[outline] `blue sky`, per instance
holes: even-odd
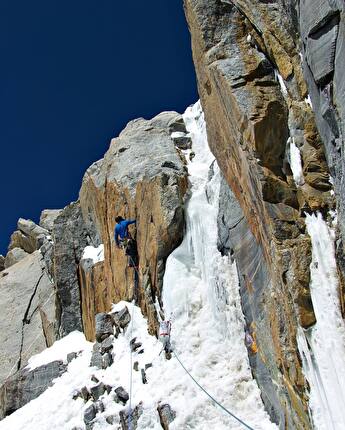
[[[198,98],[191,54],[190,39],[183,11],[182,0],[121,1],[117,0],[36,0],[30,1],[0,0],[0,110],[1,174],[0,253],[4,254],[19,217],[29,218],[38,221],[41,210],[47,208],[61,208],[77,198],[83,173],[92,162],[102,157],[108,147],[110,138],[118,135],[128,121],[137,117],[149,118],[164,110],[176,110],[181,112]]]

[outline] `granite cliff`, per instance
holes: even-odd
[[[217,195],[217,245],[227,266],[219,266],[218,290],[235,263],[244,322],[240,337],[249,326],[257,343],[257,353],[248,353],[251,372],[259,388],[264,407],[272,422],[282,429],[312,429],[316,424],[310,403],[311,389],[299,341],[301,332],[309,336],[318,321],[311,290],[312,280],[311,268],[316,267],[313,244],[306,221],[306,216],[319,213],[331,226],[337,213],[335,236],[337,291],[343,317],[345,313],[345,260],[343,242],[345,237],[344,166],[345,83],[342,73],[345,61],[344,2],[339,0],[183,0],[190,34],[201,105],[205,116],[208,145],[219,167],[221,177]],[[1,417],[8,415],[42,393],[53,379],[66,371],[66,363],[57,361],[30,371],[26,368],[29,358],[76,330],[83,332],[88,340],[95,342],[90,365],[105,369],[113,364],[114,356],[110,342],[126,331],[130,318],[127,308],[112,313],[113,303],[135,300],[146,320],[149,334],[157,337],[160,318],[164,318],[163,285],[167,259],[185,238],[187,203],[194,186],[188,179],[187,157],[193,161],[197,144],[183,117],[176,112],[164,112],[149,120],[141,118],[131,121],[110,146],[103,158],[93,163],[85,173],[77,201],[60,210],[44,210],[39,225],[21,218],[10,242],[7,255],[0,258],[0,304],[5,311],[0,316],[1,335],[0,402]],[[137,278],[123,252],[114,245],[115,215],[137,220],[130,230],[138,245],[139,263]],[[164,404],[167,413],[159,412],[162,427],[168,429],[177,414]],[[95,395],[90,410],[91,422],[101,410]],[[141,345],[131,338],[132,352],[140,351]],[[121,427],[128,428],[128,416],[121,415]],[[210,183],[217,174],[212,163],[209,174]],[[142,413],[140,402],[136,407],[137,421]],[[87,401],[94,395],[89,393],[83,400]],[[113,389],[104,387],[102,394]],[[81,391],[76,397],[85,397]]]

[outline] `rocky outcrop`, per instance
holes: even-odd
[[[17,226],[18,230],[17,230],[12,234],[10,242],[8,249],[11,250],[14,248],[20,248],[27,252],[27,253],[31,253],[40,248],[49,232],[45,229],[39,226],[32,221],[21,218],[18,221]]]
[[[62,209],[46,209],[41,212],[39,224],[41,227],[51,232],[53,229],[55,219],[59,216],[62,211]]]
[[[135,270],[128,267],[127,258],[122,250],[116,248],[114,242],[115,215],[119,215],[137,220],[136,229],[131,227],[131,233],[136,237],[139,255],[139,282],[138,301],[149,321],[150,331],[154,333],[157,327],[156,311],[154,305],[156,298],[160,298],[165,262],[168,255],[181,242],[184,228],[183,199],[187,186],[187,172],[171,138],[170,133],[180,131],[185,132],[182,117],[175,112],[165,112],[150,120],[138,119],[130,122],[118,138],[112,140],[110,147],[104,158],[91,166],[85,174],[80,193],[80,202],[84,219],[89,230],[95,229],[95,235],[104,245],[105,256],[104,265],[104,279],[100,276],[95,289],[100,292],[100,299],[92,300],[95,313],[110,309],[110,304],[121,299],[131,300],[135,293]],[[83,279],[89,278],[82,287],[82,294],[90,290],[92,276],[86,262],[83,265]],[[92,324],[85,324],[91,330],[85,334],[90,338],[94,336]]]
[[[95,340],[95,319],[94,317],[97,313],[104,312],[109,309],[109,298],[107,295],[107,286],[104,279],[104,261],[94,263],[93,259],[81,259],[79,266],[79,277],[81,285],[81,299],[83,327],[84,332],[88,340]]]
[[[160,404],[157,408],[157,409],[159,416],[161,425],[163,429],[164,430],[169,430],[169,425],[173,422],[176,417],[176,412],[173,410],[169,404]]]
[[[12,248],[7,254],[4,263],[4,267],[7,268],[15,264],[19,261],[24,258],[29,254],[22,249],[20,248]]]
[[[5,265],[5,257],[2,255],[0,255],[0,273],[3,269],[4,271]]]
[[[91,238],[83,219],[79,202],[72,203],[63,210],[55,220],[53,229],[54,249],[53,255],[54,261],[54,279],[56,286],[59,310],[58,320],[59,334],[61,337],[75,330],[83,331],[81,308],[80,283],[79,276],[79,263],[81,259],[84,248],[91,243]]]
[[[341,301],[345,301],[344,288],[344,260],[343,243],[345,235],[345,194],[344,181],[345,163],[343,154],[345,130],[345,84],[343,76],[343,71],[345,67],[345,6],[342,0],[319,0],[315,2],[308,0],[304,0],[299,3],[298,12],[300,17],[299,26],[304,75],[307,83],[311,101],[315,113],[317,126],[326,150],[327,162],[333,179],[337,202],[338,222],[341,235],[337,241],[337,251],[341,282]]]
[[[7,379],[0,389],[0,420],[6,416],[9,415],[39,396],[50,386],[51,386],[54,379],[62,375],[66,369],[66,365],[61,361],[53,361],[53,362],[43,365],[32,370],[23,369],[11,377]]]
[[[297,326],[310,327],[315,321],[309,290],[309,266],[311,259],[310,238],[305,234],[304,211],[325,211],[334,207],[328,170],[322,143],[316,127],[313,113],[306,101],[307,87],[303,77],[299,49],[297,12],[291,2],[269,2],[241,0],[185,0],[185,9],[192,37],[193,56],[197,74],[199,92],[206,119],[208,140],[231,192],[222,191],[220,215],[220,248],[235,255],[241,278],[241,292],[246,320],[255,326],[259,352],[252,363],[268,411],[281,428],[310,428],[307,398],[296,342]],[[302,178],[297,177],[296,152],[301,161]]]
[[[20,369],[27,364],[28,359],[33,355],[40,352],[48,346],[51,346],[55,339],[55,289],[47,274],[46,267],[39,251],[36,251],[5,270],[0,278],[0,305],[1,309],[0,320],[0,341],[2,346],[0,350],[0,385],[7,378],[14,374]]]

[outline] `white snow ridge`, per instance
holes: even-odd
[[[227,257],[222,257],[217,248],[217,218],[220,176],[218,167],[208,147],[204,119],[200,103],[186,110],[184,118],[193,142],[194,159],[188,164],[190,184],[190,192],[186,206],[187,229],[183,242],[168,258],[163,288],[164,315],[172,320],[172,345],[184,365],[200,384],[225,407],[244,421],[255,430],[266,430],[277,429],[265,411],[256,381],[252,377],[247,352],[244,342],[244,318],[242,314],[236,268]],[[146,368],[147,384],[143,384],[140,371],[133,371],[131,404],[133,408],[142,401],[143,412],[138,422],[138,430],[161,430],[157,407],[159,402],[168,403],[176,413],[176,419],[169,425],[169,430],[242,430],[244,426],[227,414],[210,400],[191,379],[174,356],[168,361],[161,352],[162,346],[158,340],[147,333],[147,324],[139,308],[129,303],[121,302],[113,306],[113,311],[118,311],[126,305],[132,314],[132,326],[114,340],[114,363],[104,370],[89,367],[92,345],[75,334],[69,338],[78,340],[77,350],[84,351],[68,365],[68,371],[39,397],[0,422],[0,430],[60,430],[85,429],[83,414],[92,401],[86,403],[80,398],[73,400],[73,394],[84,386],[92,387],[91,376],[95,375],[99,380],[114,387],[122,386],[129,392],[131,366],[129,342],[135,336],[145,351],[141,354],[133,353],[133,362],[137,361],[139,369],[152,362],[152,367]],[[94,430],[118,429],[120,424],[109,425],[105,419],[110,415],[118,415],[124,406],[114,401],[112,395],[105,394],[102,398],[106,411],[98,414]],[[54,345],[54,349],[63,348],[65,355],[67,348],[64,339]],[[45,361],[37,357],[29,362],[31,366]],[[53,350],[51,356],[64,357]],[[209,175],[211,165],[214,174]]]

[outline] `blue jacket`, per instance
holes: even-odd
[[[132,224],[136,223],[136,220],[124,220],[117,224],[116,223],[115,232],[115,241],[117,246],[119,246],[120,240],[122,240],[129,237],[128,227],[131,223]]]

